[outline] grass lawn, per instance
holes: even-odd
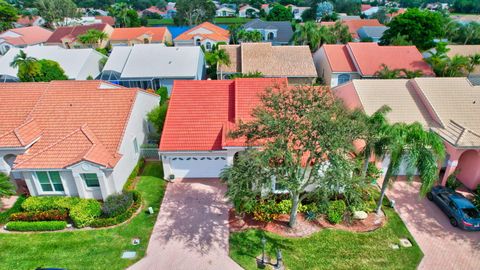
[[[154,216],[147,214],[143,211],[128,223],[115,228],[72,232],[24,234],[0,234],[0,269],[34,269],[38,267],[55,267],[71,269],[124,269],[134,262],[120,258],[123,251],[128,250],[137,251],[138,258],[144,257],[150,235],[167,185],[162,178],[162,168],[161,163],[155,163],[147,163],[140,180],[137,184],[137,190],[143,194],[144,208],[151,206],[155,212]],[[142,240],[139,246],[130,245],[133,237],[138,237]]]
[[[174,25],[173,19],[147,19],[147,26],[162,25]]]
[[[287,238],[257,230],[250,230],[243,232],[235,233],[230,236],[230,256],[245,269],[257,269],[254,257],[261,255],[261,236],[265,235],[267,242],[267,250],[271,257],[275,257],[275,248],[281,248],[285,266],[289,269],[416,269],[423,255],[420,249],[398,215],[391,209],[385,209],[388,216],[388,222],[384,227],[373,232],[365,233],[355,233],[331,229],[325,229],[306,238],[297,239]],[[412,241],[413,247],[394,250],[390,248],[390,244],[399,244],[398,238],[406,237]]]
[[[243,24],[251,20],[250,18],[232,17],[221,17],[217,18],[214,18],[214,23],[219,24]]]

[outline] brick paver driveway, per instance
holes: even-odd
[[[217,180],[207,179],[203,180],[182,180],[168,185],[163,201],[147,250],[147,256],[134,265],[129,269],[153,269],[170,270],[193,269],[197,270],[216,269],[241,269],[228,255],[228,241],[229,237],[228,216],[229,207],[224,196],[226,187]]]
[[[480,269],[480,232],[467,232],[451,226],[448,219],[442,211],[432,202],[425,198],[420,200],[418,195],[419,185],[418,181],[411,184],[404,181],[397,181],[387,193],[390,199],[394,199],[397,202],[395,207],[410,231],[418,243],[424,253],[424,257],[418,269],[432,270],[430,269]]]

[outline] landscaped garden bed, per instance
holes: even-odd
[[[161,163],[157,162],[146,163],[144,170],[136,181],[131,181],[136,190],[141,194],[143,203],[140,211],[129,220],[114,227],[103,229],[83,229],[43,233],[39,232],[33,233],[0,233],[0,269],[34,269],[38,267],[55,267],[71,269],[124,269],[144,256],[153,226],[157,216],[166,186],[163,176]],[[120,258],[124,251],[136,251],[136,256],[133,260]],[[149,207],[153,207],[154,214],[150,214],[145,210]],[[139,245],[132,245],[133,239],[139,239]]]

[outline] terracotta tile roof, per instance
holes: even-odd
[[[358,72],[349,54],[347,46],[340,44],[324,44],[323,47],[332,72]]]
[[[165,38],[165,33],[169,30],[165,27],[136,27],[134,28],[115,28],[111,36],[110,40],[115,41],[132,40],[142,38],[143,35],[147,35],[152,36],[152,41],[158,42],[162,42]]]
[[[361,10],[362,12],[367,10],[371,8],[372,8],[372,6],[367,4],[362,4],[361,6]]]
[[[391,14],[389,13],[388,12],[387,17],[393,18],[399,15],[404,14],[407,10],[408,9],[401,8],[399,9],[395,12]]]
[[[110,25],[113,26],[115,25],[115,18],[110,16],[95,16],[96,19],[100,19],[102,23],[105,23]]]
[[[271,43],[242,43],[241,45],[221,45],[220,48],[226,48],[230,56],[231,64],[226,67],[222,65],[218,67],[224,72],[233,72],[233,70],[237,70],[240,65],[240,72],[244,73],[255,72],[257,71],[268,77],[317,77],[317,74],[311,53],[308,46],[272,46]],[[240,53],[237,51],[239,46]]]
[[[221,41],[228,42],[230,37],[229,31],[213,24],[209,22],[205,22],[192,28],[186,31],[178,36],[173,40],[177,41],[181,41],[192,40],[196,36],[200,36],[204,39],[210,39],[216,41]]]
[[[62,39],[68,37],[72,39],[76,39],[79,35],[85,34],[88,30],[92,29],[96,29],[100,31],[104,31],[105,27],[106,29],[107,24],[103,23],[100,24],[82,25],[76,26],[72,26],[60,27],[56,29],[47,41],[47,43],[62,43]]]
[[[225,146],[230,146],[229,142],[236,145],[242,140],[230,140],[225,137],[227,130],[235,125],[239,120],[247,121],[251,119],[250,115],[253,108],[259,105],[259,94],[263,93],[265,89],[280,83],[287,83],[286,79],[253,78],[247,79],[224,80],[214,81],[175,81],[173,88],[168,111],[160,145],[160,151],[202,151],[221,150]]]
[[[361,27],[368,26],[384,26],[376,19],[361,19],[359,20],[346,20],[341,22],[346,25],[347,25],[351,34],[353,38],[359,38],[357,32]]]
[[[476,54],[480,54],[480,45],[448,45],[447,48],[451,49],[447,52],[447,56],[452,57],[456,55],[467,56],[475,55]],[[476,75],[480,75],[480,66],[476,66],[474,71],[471,73]]]
[[[30,26],[40,17],[38,16],[32,16],[31,18],[28,16],[22,16],[18,18],[16,23],[25,26]]]
[[[46,29],[39,26],[30,26],[28,27],[16,28],[8,30],[0,35],[0,38],[5,40],[12,45],[19,46],[34,45],[46,42],[50,37],[53,33],[51,31]],[[10,31],[22,36],[19,37],[3,36],[1,35],[5,33]]]
[[[118,151],[128,119],[137,94],[141,90],[116,86],[100,81],[55,81],[48,83],[16,83],[0,84],[0,99],[4,105],[0,109],[1,116],[0,123],[0,148],[19,147],[34,143],[25,154],[17,156],[14,166],[15,169],[50,168],[62,168],[83,160],[87,160],[110,168],[114,166],[121,156]],[[110,87],[101,87],[106,83]]]

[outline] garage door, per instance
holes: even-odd
[[[218,178],[222,169],[227,165],[225,157],[216,156],[210,157],[170,157],[170,166],[172,171],[176,178]]]

